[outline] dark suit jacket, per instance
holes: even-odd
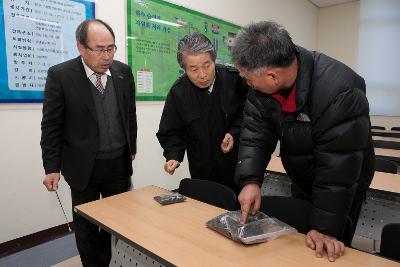
[[[79,191],[84,190],[88,183],[91,175],[99,142],[99,131],[95,106],[90,87],[90,82],[87,77],[80,57],[79,57],[51,67],[48,71],[44,95],[41,144],[43,164],[46,174],[61,171],[71,188]],[[129,174],[132,175],[132,166],[129,154],[136,154],[136,141],[137,131],[134,78],[130,67],[118,61],[114,60],[110,70],[112,77],[123,128],[130,151],[126,153],[129,169]]]

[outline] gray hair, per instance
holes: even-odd
[[[243,68],[255,73],[260,71],[262,69],[272,67],[287,67],[292,63],[295,58],[296,47],[292,41],[290,35],[283,26],[272,21],[260,21],[262,22],[252,23],[242,28],[242,29],[235,39],[235,41],[231,53],[233,61],[238,68]]]
[[[194,32],[190,34],[183,37],[179,42],[177,50],[177,60],[180,66],[185,70],[184,56],[189,55],[196,55],[204,53],[209,53],[213,62],[216,58],[216,53],[214,49],[213,45],[209,39],[204,35],[198,32]]]
[[[77,41],[86,47],[87,45],[88,39],[87,41],[87,36],[89,25],[92,23],[98,23],[104,25],[111,34],[115,42],[115,37],[114,33],[112,29],[108,24],[103,21],[99,19],[90,19],[82,22],[77,28],[75,32],[76,41]]]

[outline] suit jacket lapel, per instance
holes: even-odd
[[[91,92],[90,83],[89,79],[86,77],[86,73],[80,57],[76,58],[76,63],[73,68],[73,83],[75,84],[75,88],[86,104],[90,112],[95,120],[97,121],[97,116],[95,108],[95,104],[93,98],[93,96]]]

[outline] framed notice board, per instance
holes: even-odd
[[[76,45],[75,34],[75,29],[83,20],[94,17],[94,1],[82,0],[53,0],[49,1],[37,0],[0,0],[0,73],[0,103],[42,102],[45,83],[49,67],[75,57],[79,55]]]
[[[135,78],[138,100],[165,100],[165,99],[170,88],[178,77],[184,73],[177,62],[176,55],[176,51],[179,40],[184,36],[195,31],[201,32],[205,35],[212,41],[217,52],[217,63],[224,64],[230,64],[230,48],[236,35],[240,28],[239,26],[174,4],[159,0],[127,0],[128,51],[128,63],[132,68]]]

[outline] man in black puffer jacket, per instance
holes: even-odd
[[[163,149],[166,160],[164,167],[165,171],[172,175],[183,160],[186,150],[188,159],[191,179],[204,179],[223,184],[231,188],[235,193],[239,193],[240,189],[234,179],[237,160],[239,137],[245,101],[249,87],[236,69],[215,64],[216,53],[210,40],[204,35],[197,31],[183,37],[178,44],[177,55],[178,62],[185,72],[174,84],[168,94],[160,122],[157,137]]]
[[[344,243],[350,245],[358,219],[362,203],[374,173],[374,153],[370,130],[369,107],[365,92],[365,81],[347,66],[323,54],[309,51],[294,45],[288,32],[280,25],[273,22],[259,22],[245,27],[237,37],[232,52],[232,56],[242,75],[253,88],[249,93],[245,107],[241,133],[236,179],[242,188],[239,198],[243,213],[243,222],[249,212],[253,213],[260,208],[260,189],[266,167],[279,139],[281,157],[285,170],[292,180],[292,196],[310,201],[312,205],[309,221],[309,231],[306,236],[306,245],[316,251],[317,256],[321,256],[324,249],[327,251],[329,260],[333,261],[344,253]]]

